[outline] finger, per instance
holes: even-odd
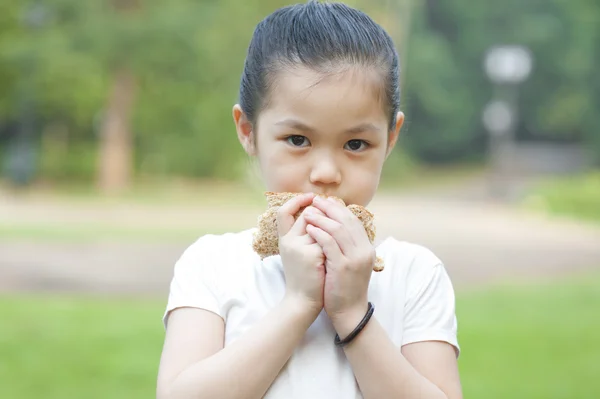
[[[311,206],[309,206],[304,209],[288,232],[288,234],[295,235],[303,235],[307,234],[306,229],[307,221],[305,217],[307,212],[315,212],[324,216],[322,212]]]
[[[355,216],[349,211],[347,207],[338,202],[334,200],[316,196],[313,200],[312,205],[324,213],[326,216],[343,224],[352,221]]]
[[[311,240],[310,244],[308,244],[306,249],[307,251],[311,251],[311,253],[318,254],[319,254],[318,257],[321,263],[324,265],[326,259],[325,258],[324,252],[321,246],[311,237],[307,234],[308,240]]]
[[[307,233],[306,231],[306,227],[307,223],[303,213],[301,213],[287,233],[287,235],[297,236],[306,235]]]
[[[334,200],[321,198],[322,197],[315,197],[312,205],[324,213],[329,218],[345,226],[351,236],[354,243],[357,244],[367,236],[363,223],[345,206]]]
[[[334,238],[329,234],[323,230],[318,227],[309,224],[306,229],[308,234],[320,245],[326,258],[331,262],[338,263],[343,260],[343,255],[338,244]]]
[[[295,216],[301,208],[305,207],[311,204],[314,194],[310,193],[299,195],[288,201],[277,210],[277,227],[279,236],[282,236],[288,233],[296,221]]]
[[[346,226],[322,214],[312,211],[313,207],[308,207],[303,214],[308,224],[317,227],[326,232],[335,239],[343,255],[349,255],[356,244]]]
[[[313,244],[317,245],[315,240],[307,233],[302,236],[301,237],[300,244],[311,245]]]

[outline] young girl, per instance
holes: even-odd
[[[261,259],[252,249],[253,229],[235,233],[203,236],[186,250],[176,264],[165,315],[166,337],[160,365],[157,390],[159,398],[354,398],[457,399],[462,397],[457,367],[458,344],[453,288],[441,260],[421,246],[388,238],[374,249],[358,219],[341,204],[316,197],[316,193],[337,196],[349,204],[368,205],[377,189],[384,161],[395,145],[404,117],[399,111],[398,58],[390,37],[365,14],[345,5],[312,1],[276,10],[257,26],[250,44],[241,81],[240,103],[232,109],[238,137],[246,152],[257,159],[267,191],[307,193],[287,202],[278,212],[280,255]],[[384,272],[372,273],[375,255],[384,259]],[[295,222],[293,214],[306,206],[305,210]]]

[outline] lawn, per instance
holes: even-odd
[[[463,350],[460,361],[464,389],[466,398],[589,399],[600,398],[600,342],[597,335],[600,330],[600,274],[583,279],[562,281],[534,287],[528,286],[507,286],[490,290],[459,295],[457,309],[459,320],[459,340]]]
[[[582,220],[596,223],[600,223],[600,170],[579,175],[560,178],[554,178],[543,181],[536,186],[524,200],[524,205],[531,209],[544,212],[548,214],[570,217]]]
[[[243,208],[256,215],[266,207],[263,186],[251,180],[244,182],[226,182],[209,180],[188,181],[173,178],[170,182],[137,182],[128,190],[120,194],[100,195],[94,186],[87,184],[57,184],[41,183],[22,191],[13,191],[0,179],[0,240],[9,241],[26,240],[60,242],[91,242],[103,240],[188,242],[208,231],[216,234],[250,227],[246,224],[238,224],[231,218],[213,217],[209,220],[202,219],[203,211],[217,206],[221,209],[238,209]],[[411,161],[399,156],[390,159],[380,188],[381,193],[396,194],[413,190],[456,184],[481,172],[475,166],[457,166],[453,168],[426,168],[407,167]],[[121,218],[115,209],[129,208],[136,210],[133,217]],[[162,215],[163,222],[155,225],[146,223],[156,212]],[[405,173],[400,177],[395,171],[406,167],[416,173]],[[2,212],[3,201],[10,205],[19,204],[13,208],[9,206]],[[170,221],[164,221],[164,215],[174,215]],[[181,210],[186,210],[190,213],[182,218]],[[28,214],[43,215],[33,219]],[[141,224],[137,218],[145,217]]]
[[[459,360],[465,398],[590,399],[600,397],[600,341],[597,334],[600,329],[600,274],[586,278],[536,286],[512,285],[458,293],[459,336],[462,352]],[[156,374],[163,336],[161,321],[164,302],[159,300],[5,296],[0,299],[0,312],[3,316],[0,332],[0,398],[149,398],[154,396]]]
[[[190,227],[152,228],[121,226],[116,223],[112,225],[89,224],[67,225],[45,224],[41,223],[26,225],[18,223],[12,224],[0,223],[0,240],[11,241],[27,240],[44,242],[77,243],[96,242],[104,240],[118,240],[126,242],[172,242],[176,243],[189,242],[209,231],[215,234],[224,233],[226,229],[209,229],[202,226],[195,229]]]
[[[239,229],[237,221],[219,217],[204,218],[208,210],[218,207],[234,210],[244,206],[257,214],[256,209],[262,209],[266,204],[263,193],[249,185],[217,182],[177,182],[163,186],[138,184],[129,191],[119,195],[102,196],[88,187],[82,186],[35,187],[30,190],[8,195],[10,191],[3,187],[0,180],[0,241],[20,241],[24,240],[75,243],[92,242],[107,240],[155,242],[187,242],[209,231],[216,234]],[[159,223],[150,222],[156,214],[161,214]],[[2,213],[3,199],[9,206]],[[34,218],[28,214],[42,215]],[[132,210],[130,215],[123,210]]]

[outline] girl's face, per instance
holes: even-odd
[[[336,196],[344,200],[346,204],[356,204],[366,206],[372,199],[378,186],[384,162],[395,143],[404,118],[402,112],[398,114],[395,129],[388,132],[389,119],[384,110],[385,97],[381,90],[381,79],[378,74],[364,69],[355,68],[335,74],[325,76],[306,68],[298,68],[278,74],[267,105],[258,116],[255,130],[245,117],[239,105],[234,106],[234,115],[239,139],[249,155],[256,156],[268,191],[281,192],[311,192]]]

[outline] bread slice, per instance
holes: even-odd
[[[302,193],[296,193],[284,192],[280,193],[270,192],[265,192],[268,208],[258,219],[258,230],[254,233],[253,242],[253,249],[259,255],[261,259],[271,256],[279,254],[279,239],[277,227],[277,212],[279,208],[289,200]],[[362,223],[365,228],[368,237],[371,243],[374,243],[376,232],[374,221],[374,215],[367,209],[359,205],[352,204],[347,207]],[[384,269],[384,264],[381,258],[377,256],[373,269],[374,271],[379,272]],[[323,197],[332,198],[345,205],[344,201],[337,197],[321,195]],[[294,216],[297,218],[305,208],[303,208]]]

